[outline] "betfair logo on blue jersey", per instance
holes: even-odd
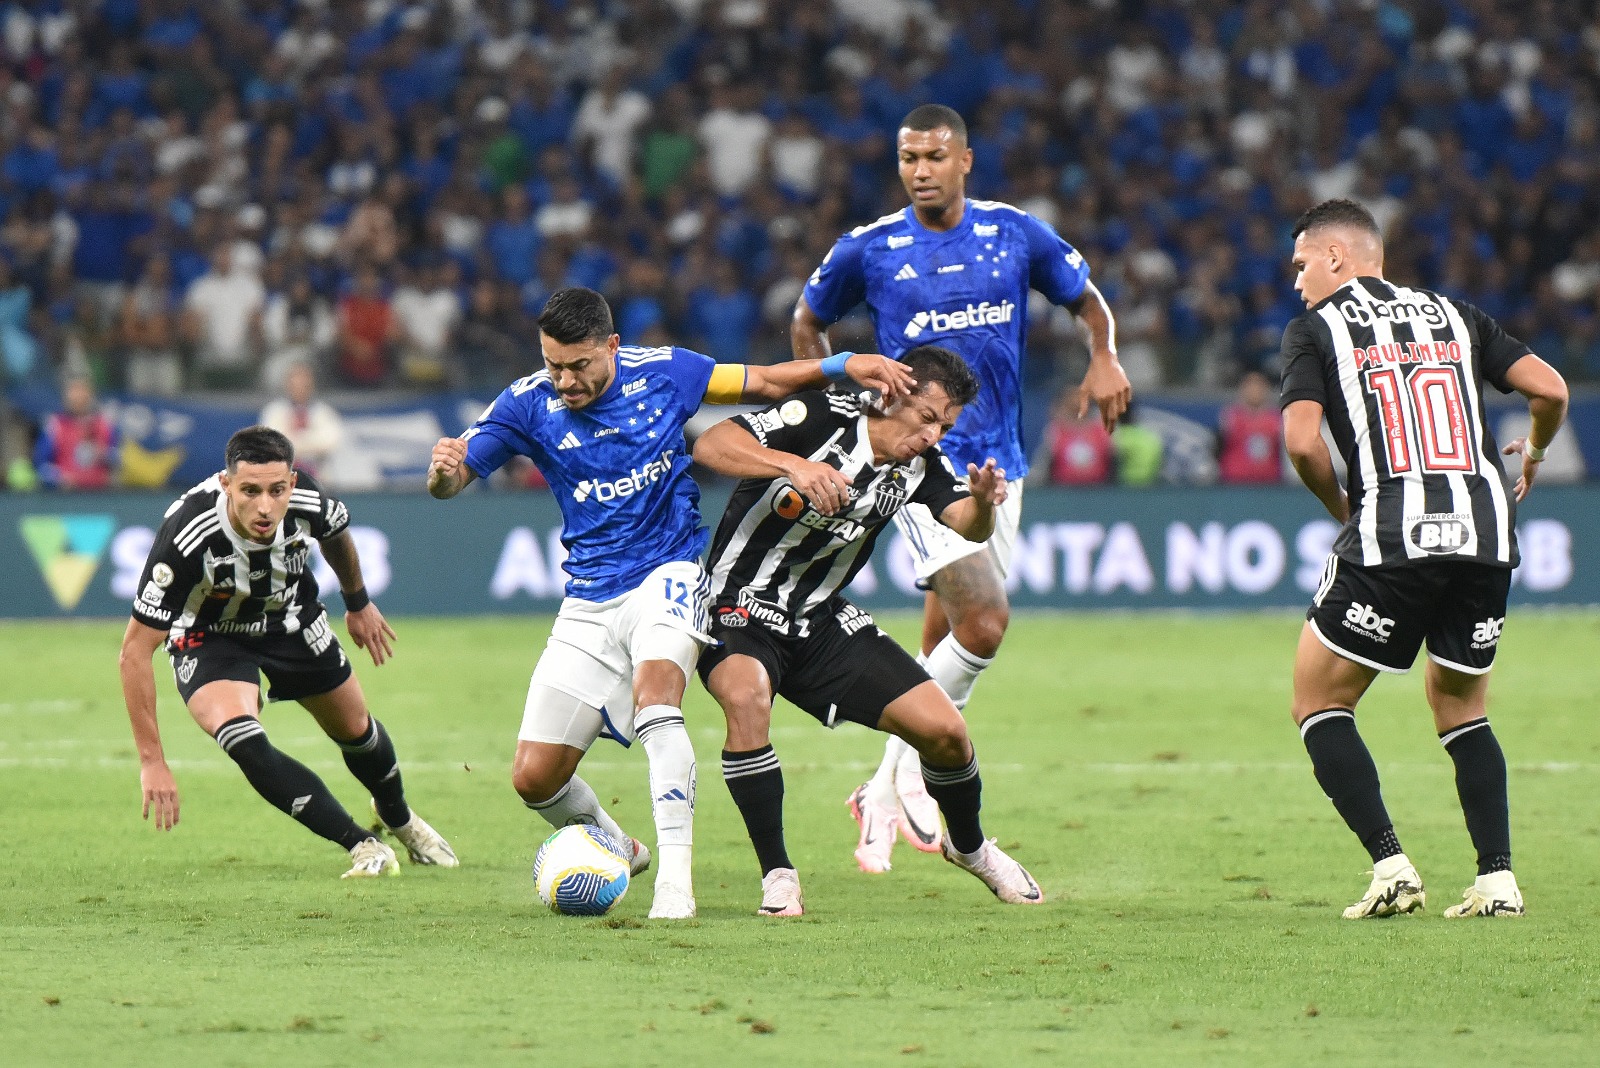
[[[1009,300],[996,304],[985,301],[976,305],[969,304],[964,308],[949,312],[933,309],[917,312],[904,328],[905,337],[915,339],[926,331],[941,333],[964,330],[977,327],[1010,323],[1015,313],[1015,304]]]
[[[581,504],[591,498],[600,503],[607,503],[639,493],[670,473],[675,455],[674,451],[668,450],[657,459],[648,463],[641,468],[631,469],[627,475],[610,481],[593,480],[587,479],[580,481],[573,490],[573,499]]]

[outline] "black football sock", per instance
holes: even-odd
[[[337,742],[347,767],[354,776],[372,795],[379,818],[390,828],[404,826],[412,815],[405,799],[402,778],[393,744],[382,724],[374,717],[369,716],[369,728],[365,735],[355,740]]]
[[[770,744],[755,750],[742,752],[722,751],[722,772],[729,791],[744,820],[764,876],[776,868],[794,868],[786,851],[783,823],[783,806],[784,786],[780,762]]]
[[[921,763],[921,770],[928,793],[936,802],[946,823],[946,833],[952,847],[963,854],[972,854],[982,848],[984,837],[979,817],[982,786],[975,752],[965,765],[957,767],[942,767],[929,764],[924,758]]]
[[[1300,727],[1303,741],[1312,761],[1315,777],[1345,822],[1361,841],[1374,862],[1403,853],[1384,805],[1376,766],[1357,730],[1353,711],[1341,708],[1331,708],[1317,712],[1303,721]]]
[[[1467,827],[1478,856],[1478,875],[1511,870],[1511,858],[1506,764],[1503,752],[1486,718],[1479,718],[1441,734],[1439,739],[1454,762],[1458,795]]]
[[[247,715],[225,722],[217,731],[215,737],[219,745],[239,766],[254,789],[272,805],[298,821],[314,833],[349,850],[372,835],[351,818],[317,775],[298,761],[273,748],[258,720]]]

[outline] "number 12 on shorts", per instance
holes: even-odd
[[[664,578],[665,590],[665,596],[668,601],[686,608],[690,607],[688,599],[688,588],[685,582],[669,578]]]

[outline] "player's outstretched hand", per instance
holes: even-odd
[[[786,473],[793,487],[822,515],[832,515],[844,508],[848,503],[851,484],[849,479],[838,470],[826,464],[797,458]]]
[[[375,666],[380,666],[393,656],[392,643],[398,636],[385,619],[376,605],[370,602],[357,612],[346,612],[345,620],[348,632],[356,646],[367,651],[371,657]]]
[[[998,506],[1004,503],[1008,496],[1008,485],[1004,469],[997,466],[994,457],[989,457],[981,469],[973,463],[967,464],[970,489],[974,497],[992,506]]]
[[[917,384],[910,370],[900,362],[878,354],[856,353],[845,361],[845,371],[853,381],[862,386],[878,390],[886,403],[913,392]]]
[[[1527,438],[1517,438],[1502,449],[1504,455],[1522,455],[1522,471],[1514,489],[1515,498],[1519,503],[1525,498],[1532,487],[1542,460],[1534,460],[1527,453]]]
[[[1092,362],[1078,393],[1077,417],[1081,419],[1087,414],[1089,404],[1092,400],[1099,408],[1103,424],[1108,433],[1113,431],[1118,421],[1131,402],[1132,396],[1131,386],[1120,364],[1113,356],[1109,362]]]
[[[161,830],[171,830],[179,821],[179,796],[173,775],[165,761],[151,764],[142,764],[140,774],[143,806],[142,813],[144,819],[148,820],[154,811],[156,827]]]

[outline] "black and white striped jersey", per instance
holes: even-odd
[[[1427,559],[1461,560],[1516,567],[1515,504],[1483,406],[1484,381],[1509,394],[1506,373],[1529,349],[1479,309],[1429,291],[1401,287],[1373,276],[1353,279],[1291,322],[1284,335],[1282,405],[1310,399],[1323,405],[1331,433],[1347,465],[1351,517],[1334,542],[1336,555],[1365,567],[1387,567]]]
[[[836,467],[853,482],[848,507],[829,517],[814,510],[785,478],[742,480],[735,490],[714,536],[708,563],[712,600],[719,622],[736,625],[754,621],[778,633],[798,637],[808,634],[808,618],[827,608],[867,561],[880,531],[906,503],[926,504],[936,518],[950,504],[971,494],[937,445],[905,463],[874,464],[863,394],[830,391],[805,392],[762,411],[733,417],[765,446]]]
[[[271,544],[259,544],[237,533],[227,515],[227,501],[217,475],[193,487],[168,508],[142,573],[132,617],[150,626],[167,629],[172,638],[195,631],[252,637],[296,633],[324,615],[309,560],[313,542],[340,535],[350,524],[346,505],[323,492],[314,477],[299,471],[288,510]]]

